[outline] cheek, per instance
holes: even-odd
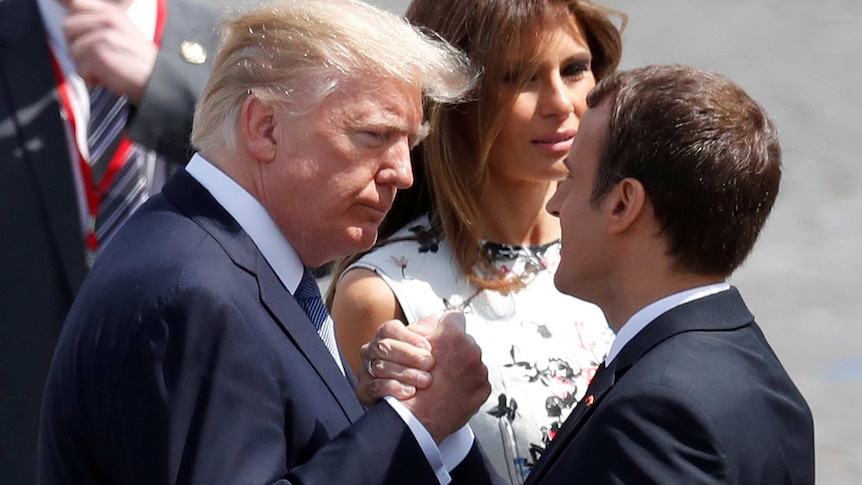
[[[596,84],[591,73],[589,77],[571,88],[569,96],[573,106],[574,113],[577,118],[582,118],[587,109],[586,97]]]
[[[585,227],[585,217],[588,216],[588,211],[584,210],[581,201],[575,200],[575,198],[571,193],[567,193],[564,199],[560,201],[559,216],[563,237],[573,242],[575,238],[579,238]]]
[[[517,96],[513,105],[508,114],[504,123],[503,129],[507,134],[512,135],[522,134],[523,127],[527,125],[534,118],[537,108],[538,100],[536,95],[532,93],[522,93]]]

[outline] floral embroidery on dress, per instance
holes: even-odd
[[[440,238],[429,228],[422,225],[415,225],[410,228],[409,231],[415,234],[419,246],[418,251],[420,253],[426,253],[430,251],[436,253],[439,249],[439,244]]]
[[[405,271],[408,266],[409,260],[406,256],[401,256],[397,257],[395,256],[391,256],[387,259],[399,267],[401,271],[402,278],[406,278]]]

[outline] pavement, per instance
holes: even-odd
[[[837,485],[859,483],[862,470],[862,421],[858,407],[862,401],[862,329],[858,315],[862,314],[862,164],[862,124],[857,117],[862,105],[862,2],[855,0],[728,0],[600,0],[600,4],[628,13],[622,68],[655,63],[680,63],[718,71],[734,79],[764,106],[779,127],[784,151],[784,174],[778,202],[752,256],[730,281],[739,288],[780,358],[806,398],[814,412],[818,484]],[[407,0],[379,0],[370,2],[400,14],[406,10]],[[208,0],[219,5],[240,5],[240,0]]]

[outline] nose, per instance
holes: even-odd
[[[559,183],[555,192],[552,196],[548,201],[545,208],[548,213],[555,217],[559,218],[560,206],[563,198],[561,194],[562,192],[562,186],[564,182]]]
[[[559,75],[556,75],[546,83],[542,90],[539,101],[540,107],[540,112],[543,116],[556,117],[566,117],[574,112],[574,104],[570,97],[568,86]]]
[[[409,143],[399,143],[391,149],[387,155],[387,160],[378,173],[376,179],[377,183],[381,185],[390,185],[399,190],[408,189],[413,183],[413,176],[410,155]]]

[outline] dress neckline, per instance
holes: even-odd
[[[482,240],[481,244],[491,262],[498,263],[510,263],[514,261],[521,260],[525,262],[532,261],[536,263],[544,269],[547,265],[543,260],[550,250],[560,247],[560,240],[558,239],[547,243],[536,245],[521,246],[497,243],[492,241]]]

